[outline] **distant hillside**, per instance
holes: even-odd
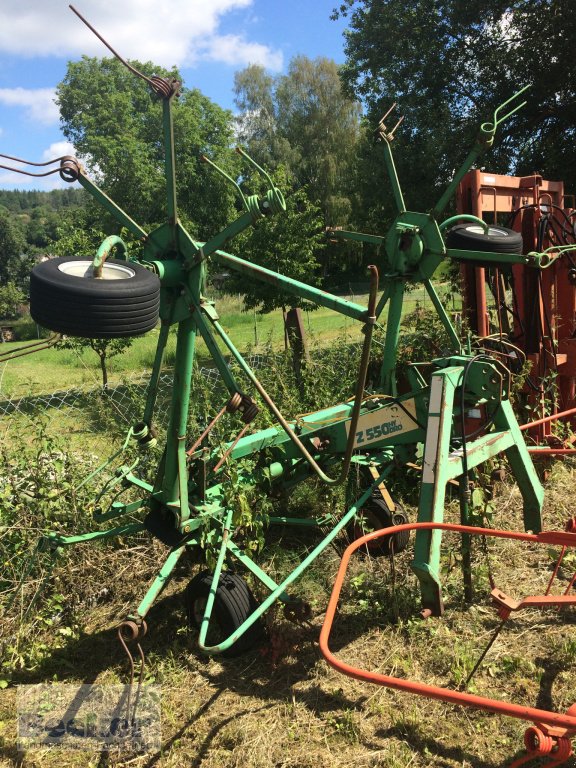
[[[67,188],[48,191],[42,191],[0,190],[0,212],[4,209],[9,212],[18,214],[29,213],[38,208],[55,211],[81,206],[86,198],[84,190],[75,188]]]

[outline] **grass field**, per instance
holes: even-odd
[[[64,552],[31,615],[23,621],[23,610],[41,582],[40,570],[26,581],[14,604],[8,608],[9,589],[0,593],[0,766],[35,768],[340,768],[503,768],[520,756],[527,722],[454,706],[354,680],[331,669],[320,654],[317,639],[347,536],[325,551],[296,582],[290,593],[311,605],[308,619],[289,622],[278,605],[267,612],[263,640],[237,660],[203,656],[197,649],[198,631],[187,626],[183,593],[189,580],[202,566],[182,558],[170,583],[147,617],[149,632],[141,643],[146,660],[144,680],[161,688],[161,747],[145,754],[35,748],[19,753],[16,743],[17,686],[46,683],[114,685],[128,682],[129,664],[116,636],[116,626],[133,611],[167,554],[166,546],[146,535],[121,537],[113,543],[76,546]],[[473,549],[474,599],[464,601],[459,537],[446,535],[442,551],[442,578],[446,611],[443,617],[421,621],[418,584],[410,568],[412,546],[394,558],[359,555],[353,558],[330,643],[337,657],[360,668],[459,690],[500,622],[490,598],[490,578],[513,598],[545,592],[559,548],[488,539],[486,549],[478,538]],[[14,583],[28,562],[40,530],[51,528],[74,533],[92,525],[93,495],[72,482],[113,451],[113,438],[86,413],[63,409],[54,416],[54,433],[43,432],[42,419],[25,413],[0,419],[0,447],[5,448],[0,481],[0,541],[14,541],[11,551],[0,547],[4,583]],[[528,610],[511,615],[467,690],[486,697],[563,712],[576,702],[576,608]],[[97,383],[97,363],[80,362],[66,351],[50,351],[1,366],[3,396]],[[318,544],[322,532],[277,526],[268,530],[258,564],[278,582]],[[553,465],[547,482],[543,517],[545,529],[562,529],[572,515],[576,467],[570,459]],[[342,512],[343,498],[310,481],[274,500],[278,513],[299,516]],[[522,530],[522,500],[513,480],[495,483],[493,527]],[[240,312],[234,300],[218,302],[223,322],[241,349],[254,345],[254,318]],[[115,377],[150,366],[154,334],[149,335],[113,364]],[[323,344],[359,329],[335,324],[329,312],[310,313],[310,328]],[[416,518],[418,480],[401,469],[395,492],[411,520]],[[257,348],[283,345],[280,313],[259,320]],[[576,566],[576,552],[569,552],[558,572],[554,593],[566,590]],[[459,515],[457,499],[449,494],[444,519],[457,523]],[[20,500],[19,517],[5,522],[2,515],[16,497]],[[267,591],[248,576],[258,599],[264,599]],[[29,485],[39,472],[48,485]],[[576,768],[576,760],[570,757],[564,768]]]
[[[98,357],[89,349],[80,354],[67,350],[49,349],[2,363],[2,355],[22,347],[26,343],[11,342],[0,345],[0,399],[4,399],[38,393],[47,393],[74,386],[95,386],[101,380]],[[240,351],[250,348],[254,352],[284,348],[283,318],[280,310],[264,315],[242,311],[242,297],[225,295],[215,303],[224,328]],[[324,307],[304,312],[305,329],[311,341],[319,340],[323,346],[334,340],[345,336],[351,341],[361,340],[361,324]],[[135,340],[130,348],[109,362],[110,382],[118,381],[130,373],[138,373],[151,369],[158,332],[153,331]],[[405,302],[405,313],[412,311],[417,305],[430,307],[430,302],[422,287],[409,293]],[[198,361],[202,364],[210,367],[210,358],[203,342],[199,340],[197,346]],[[367,294],[346,296],[352,301],[366,306]],[[175,330],[167,348],[168,363],[175,350]]]
[[[268,616],[268,640],[239,659],[204,658],[195,651],[196,632],[185,628],[182,594],[190,569],[183,564],[164,596],[149,614],[149,633],[142,643],[146,658],[145,681],[161,686],[162,749],[143,755],[34,749],[24,754],[16,752],[14,737],[16,692],[13,686],[0,692],[0,765],[36,768],[116,767],[175,768],[186,765],[202,768],[347,768],[351,765],[390,768],[501,768],[520,755],[526,722],[457,707],[352,680],[329,668],[319,653],[317,641],[339,556],[331,549],[297,585],[296,594],[309,601],[313,611],[309,622],[290,624],[278,609]],[[458,689],[497,626],[499,619],[489,601],[486,559],[479,546],[474,555],[476,595],[472,605],[463,602],[459,567],[453,556],[459,542],[446,538],[443,572],[446,616],[424,622],[417,618],[418,597],[409,568],[410,552],[395,558],[393,589],[388,559],[354,559],[333,634],[332,647],[339,657],[357,667]],[[82,548],[58,574],[57,590],[66,595],[65,604],[52,602],[50,625],[43,628],[23,667],[13,675],[14,685],[53,681],[74,686],[84,683],[115,684],[127,681],[127,663],[113,628],[135,602],[163,556],[162,545],[126,540],[123,549]],[[576,686],[576,622],[571,610],[524,612],[510,619],[469,688],[483,696],[565,712],[574,702]],[[514,596],[545,589],[554,559],[546,547],[537,548],[489,541],[491,566],[498,585]],[[286,530],[271,534],[263,563],[274,579],[315,542],[315,536],[302,537]],[[563,526],[575,481],[573,468],[562,466],[554,470],[544,516],[548,527]],[[496,527],[520,526],[520,498],[515,488],[504,485],[499,492]],[[560,587],[566,584],[573,560],[560,571]],[[455,504],[447,506],[447,519],[457,519]]]

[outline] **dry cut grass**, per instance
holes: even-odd
[[[205,658],[195,650],[196,632],[186,629],[181,594],[192,569],[183,563],[165,594],[148,616],[150,631],[143,644],[147,659],[147,679],[162,686],[162,749],[156,754],[92,754],[52,751],[15,752],[15,687],[0,692],[0,764],[36,768],[116,767],[199,768],[343,768],[351,765],[369,768],[499,768],[520,754],[526,722],[454,706],[363,683],[340,675],[325,663],[316,644],[340,555],[332,549],[304,576],[295,591],[312,605],[311,622],[291,625],[277,608],[268,619],[268,641],[240,659]],[[442,550],[446,616],[423,621],[417,616],[418,594],[409,566],[410,550],[396,557],[393,583],[389,561],[361,556],[354,558],[332,636],[332,646],[339,657],[358,667],[453,688],[462,684],[499,622],[489,599],[488,565],[481,545],[474,548],[475,599],[470,606],[463,603],[458,539],[447,536]],[[68,600],[53,626],[32,633],[36,651],[28,653],[25,666],[14,674],[14,684],[56,680],[69,683],[126,681],[127,668],[113,629],[135,603],[166,552],[161,545],[144,539],[126,544],[127,549],[84,548],[58,570],[56,587]],[[521,704],[564,711],[576,701],[576,611],[524,611],[510,618],[469,687],[475,693]],[[490,565],[497,585],[516,598],[545,590],[557,554],[540,547],[491,540],[488,544]],[[560,528],[572,513],[575,470],[568,462],[556,466],[548,483],[545,516],[546,528]],[[314,540],[282,530],[272,535],[264,558],[267,569],[277,577],[314,544]],[[521,529],[521,500],[515,486],[504,484],[497,494],[495,527]],[[576,567],[573,554],[559,573],[559,591]],[[24,636],[28,630],[8,616],[3,630]],[[446,518],[457,520],[457,505],[449,504]],[[73,627],[72,637],[57,632],[61,626]]]

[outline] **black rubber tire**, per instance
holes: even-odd
[[[523,249],[523,242],[521,234],[503,226],[495,225],[490,225],[486,234],[481,226],[470,222],[455,225],[448,232],[445,239],[446,247],[461,250],[508,254],[521,254]]]
[[[133,262],[109,259],[104,264],[103,279],[96,279],[91,276],[91,260],[73,257],[51,259],[36,265],[32,271],[30,281],[30,312],[35,322],[45,328],[71,336],[87,338],[112,338],[138,336],[154,328],[158,321],[160,302],[160,281],[156,275],[141,265]],[[109,275],[122,275],[122,279],[110,279]]]
[[[229,637],[254,611],[258,605],[246,583],[239,575],[229,572],[221,572],[218,588],[216,592],[211,621],[215,619],[224,638]],[[199,631],[202,612],[210,591],[213,575],[210,571],[206,570],[197,574],[187,585],[184,595],[188,624]],[[258,619],[231,647],[219,655],[230,658],[238,656],[252,649],[265,636],[262,622]]]
[[[355,540],[369,532],[409,522],[401,506],[396,504],[396,511],[392,514],[377,491],[365,505],[347,529],[350,540]],[[410,539],[410,531],[403,531],[391,535],[381,537],[365,545],[365,551],[372,556],[377,557],[401,553],[407,546]]]

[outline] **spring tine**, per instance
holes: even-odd
[[[132,654],[128,648],[122,633],[123,624],[118,627],[117,636],[129,660],[130,670],[130,676],[127,693],[126,714],[126,721],[131,724],[131,700],[134,677],[134,660]]]
[[[396,107],[398,102],[394,102],[388,110],[382,117],[379,122],[378,127],[380,130],[380,127],[384,127],[384,123],[385,119],[389,116]]]
[[[90,30],[109,50],[131,73],[145,81],[152,89],[157,94],[164,98],[168,98],[178,91],[180,84],[176,81],[171,81],[165,78],[154,76],[150,78],[138,70],[120,55],[88,21],[82,15],[71,3],[69,7]]]
[[[400,125],[403,121],[405,116],[401,116],[394,127],[390,132],[388,135],[388,138],[391,139],[393,138],[395,132]]]
[[[139,642],[137,642],[137,648],[140,658],[141,663],[139,676],[136,693],[134,700],[134,704],[132,712],[132,718],[130,721],[131,725],[134,725],[136,718],[136,714],[138,705],[140,698],[142,685],[144,676],[145,664],[145,656],[141,646]]]

